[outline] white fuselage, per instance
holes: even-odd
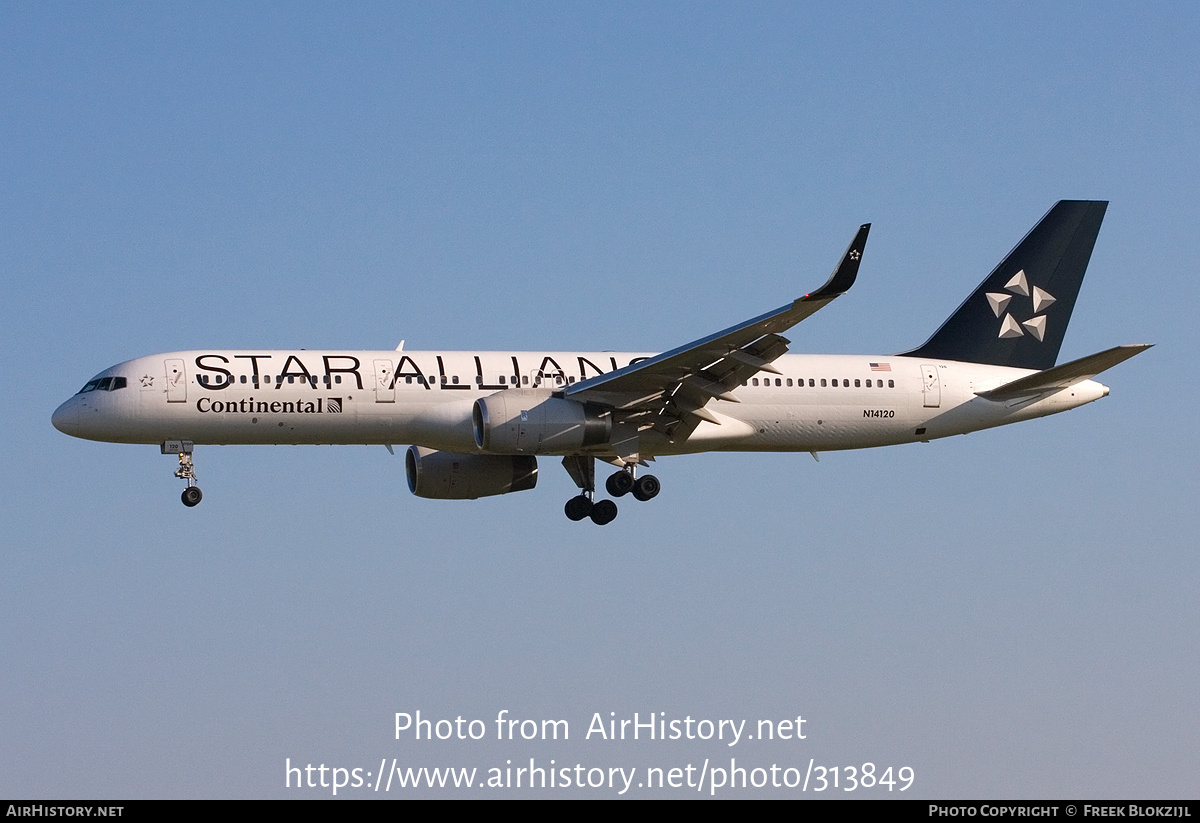
[[[54,426],[67,433],[92,440],[150,444],[183,439],[199,444],[410,444],[457,453],[480,453],[471,427],[474,401],[501,391],[529,392],[531,400],[650,356],[639,353],[322,351],[209,351],[163,353],[127,361],[105,370],[87,385],[101,387],[75,394],[54,413]],[[779,374],[763,372],[731,392],[737,403],[714,398],[706,408],[719,423],[703,421],[686,438],[672,439],[651,429],[640,433],[642,455],[652,456],[713,451],[822,451],[863,448],[937,439],[1064,411],[1106,396],[1108,388],[1092,380],[1008,402],[987,400],[976,395],[1033,372],[1026,370],[951,361],[931,362],[898,356],[822,355],[783,355],[772,364]]]

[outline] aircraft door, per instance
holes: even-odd
[[[930,364],[921,364],[922,373],[924,404],[924,408],[940,408],[940,396],[941,396],[939,375],[937,366]]]
[[[395,402],[394,366],[390,360],[376,359],[374,363],[376,382],[376,402]]]
[[[187,378],[184,360],[172,358],[165,360],[165,365],[168,402],[187,402]]]

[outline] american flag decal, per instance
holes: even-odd
[[[879,363],[871,362],[869,364],[871,371],[890,372],[891,368],[889,363]]]
[[[326,398],[326,409],[327,413],[342,413],[342,398]]]

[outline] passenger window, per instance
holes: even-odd
[[[529,377],[527,375],[523,375],[522,378],[522,385],[528,385],[529,381]]]
[[[786,381],[787,388],[788,387],[792,387],[793,383],[793,380],[789,377]]]
[[[498,380],[499,384],[504,385],[506,382],[506,376],[502,375],[501,375]]]
[[[808,386],[811,387],[815,387],[815,380],[810,378],[808,381]]]
[[[759,382],[758,378],[753,378],[751,382],[753,386],[758,386]]]
[[[890,388],[894,388],[894,380],[889,378],[888,383],[888,387]]]
[[[820,386],[822,387],[826,387],[827,383],[826,379],[822,378],[820,381]]]
[[[782,385],[782,380],[779,378],[775,378],[775,385],[778,387]],[[790,385],[790,380],[789,383]]]
[[[854,385],[857,389],[857,387],[861,387],[860,381],[859,379],[855,379],[854,381]]]

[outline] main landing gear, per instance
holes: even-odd
[[[634,498],[640,501],[647,501],[657,496],[661,489],[661,484],[654,475],[645,475],[639,478],[635,478],[633,465],[612,474],[606,481],[606,490],[614,497],[621,497],[629,493],[633,494]]]
[[[565,514],[571,521],[579,521],[589,517],[598,525],[605,525],[615,519],[617,512],[617,505],[610,500],[602,500],[593,502],[591,490],[585,492],[568,500],[565,506]]]
[[[175,477],[186,480],[187,486],[181,494],[182,503],[189,508],[196,506],[201,502],[203,495],[201,490],[195,483],[196,478],[192,456],[193,446],[192,441],[167,441],[162,444],[162,454],[169,454],[174,453],[178,454],[179,465],[174,473]]]
[[[564,466],[580,488],[582,493],[567,501],[563,510],[569,520],[580,521],[589,517],[596,525],[606,525],[614,520],[618,512],[616,503],[611,500],[594,501],[595,484],[594,458],[589,456],[572,456],[563,459]],[[635,476],[636,464],[629,464],[610,476],[605,483],[606,490],[612,497],[621,497],[631,493],[639,501],[649,500],[658,495],[662,485],[654,475]]]

